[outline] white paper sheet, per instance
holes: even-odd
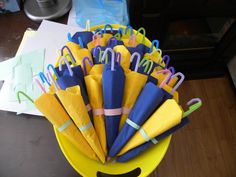
[[[56,61],[57,56],[56,51],[64,46],[67,41],[67,34],[69,31],[72,35],[76,32],[84,29],[78,27],[74,27],[58,23],[45,20],[41,23],[41,24],[36,33],[32,36],[31,37],[24,40],[24,44],[20,49],[20,54],[18,51],[17,55],[25,53],[28,53],[36,50],[45,49],[45,54],[44,67],[45,69],[49,63],[54,64]],[[10,77],[6,79],[5,79],[4,83],[0,91],[0,110],[3,110],[13,112],[23,113],[35,115],[43,115],[35,108],[29,111],[30,110],[25,110],[26,106],[26,103],[19,104],[17,101],[13,101],[9,102],[7,94],[12,81],[11,81]]]
[[[0,94],[0,109],[2,110],[15,112],[20,113],[25,113],[37,115],[42,115],[35,108],[32,103],[23,97],[21,97],[22,104],[18,103],[16,96],[17,91],[22,91],[27,94],[33,99],[40,97],[41,91],[33,81],[33,76],[42,70],[44,66],[44,56],[45,50],[39,50],[37,51],[31,52],[27,54],[17,56],[4,62],[0,63],[1,72],[8,74],[1,78],[0,79],[4,81]],[[2,68],[8,68],[5,70]]]
[[[36,50],[45,48],[46,49],[45,56],[45,68],[46,68],[48,64],[55,64],[57,56],[57,51],[63,47],[68,40],[67,39],[67,35],[69,31],[72,35],[76,32],[81,31],[84,29],[78,27],[74,27],[58,23],[45,20],[41,23],[41,24],[36,33],[34,37],[30,38],[25,44],[25,45],[22,50],[22,53],[27,53]]]

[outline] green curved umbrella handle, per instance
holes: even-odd
[[[187,111],[184,112],[182,117],[184,117],[182,118],[186,117],[196,110],[200,108],[202,106],[202,102],[200,98],[194,98],[190,100],[187,104],[188,105],[190,105],[192,106],[189,107]],[[192,105],[190,104],[194,103],[192,102],[198,102],[194,104]]]
[[[99,62],[102,62],[102,57],[105,51],[100,51],[99,56]],[[108,62],[108,55],[106,55],[105,58],[105,64],[109,63]]]
[[[121,34],[119,33],[117,33],[113,36],[117,38],[117,40],[120,40],[121,38]]]
[[[27,94],[22,91],[18,91],[17,94],[17,98],[19,103],[21,103],[20,94],[22,94],[24,96],[30,101],[34,104],[34,102],[32,98],[27,95]]]
[[[141,66],[145,66],[144,70],[145,74],[146,72],[148,75],[151,70],[153,65],[153,61],[150,60],[146,58],[143,58],[139,64],[139,68]],[[150,69],[149,67],[151,65]],[[149,68],[149,72],[148,69],[148,67]]]
[[[136,37],[142,30],[143,34],[142,32],[143,35],[141,43],[143,43],[145,39],[146,34],[146,30],[142,27],[141,27],[137,30]]]

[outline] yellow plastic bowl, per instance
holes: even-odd
[[[81,175],[85,177],[96,177],[98,172],[101,172],[107,174],[115,175],[124,174],[132,171],[136,169],[136,168],[140,168],[141,171],[139,175],[141,177],[145,177],[149,175],[156,168],[163,158],[167,150],[171,140],[171,135],[161,141],[153,147],[146,150],[142,153],[136,157],[129,161],[124,163],[111,163],[103,164],[99,162],[92,160],[88,158],[78,151],[78,149],[54,127],[55,134],[60,147],[62,151],[66,158],[74,169]],[[145,37],[145,45],[151,47],[151,42]],[[104,24],[99,26],[95,26],[90,29],[94,30],[98,28],[104,28]],[[112,25],[113,28],[118,28],[120,27],[125,28],[125,26],[119,25]],[[137,40],[142,38],[141,34],[137,36]],[[134,29],[133,31],[135,34],[136,32]]]

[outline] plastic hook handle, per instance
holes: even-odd
[[[65,57],[62,57],[59,62],[59,70],[62,71],[62,61],[64,61],[69,71],[71,77],[72,75],[73,77],[73,72],[68,61]]]
[[[85,56],[87,57],[84,57],[82,61],[83,65],[83,67],[85,75],[89,74],[87,73],[86,62],[85,64],[86,60],[89,62],[90,66],[93,66],[93,64],[91,60],[90,61],[89,57]]]
[[[141,59],[141,55],[137,52],[134,52],[131,57],[130,60],[130,62],[133,62],[134,57],[137,57],[135,68],[135,70],[133,71],[137,72],[138,70],[139,64]]]
[[[150,47],[149,52],[150,54],[153,50],[154,45],[157,50],[159,47],[159,40],[155,39],[157,40],[153,40],[152,43],[151,47]]]
[[[184,74],[180,73],[182,72],[177,72],[177,73],[171,76],[171,78],[178,76],[180,76],[181,77],[179,81],[177,83],[173,88],[170,93],[171,94],[175,93],[173,92],[177,90],[180,85],[181,85],[185,78]]]
[[[104,33],[106,33],[106,32],[107,27],[110,27],[111,33],[113,33],[113,29],[111,25],[110,24],[106,24],[104,27]]]

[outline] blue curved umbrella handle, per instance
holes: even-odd
[[[106,24],[104,27],[104,33],[106,33],[107,26],[108,28],[109,26],[111,31],[113,34],[113,29],[111,25],[110,24]]]
[[[165,68],[164,66],[165,70],[168,66],[170,61],[170,59],[169,55],[164,55],[162,59],[161,63],[165,62]]]
[[[127,34],[128,30],[130,31],[130,37],[133,33],[133,28],[131,26],[127,26],[125,30],[125,34]]]
[[[90,60],[88,56],[87,56],[83,58],[82,62],[85,75],[89,74],[87,73],[86,62],[85,64],[86,60],[89,62],[90,66],[93,66],[93,64],[91,60]]]
[[[47,67],[48,72],[52,73],[50,72],[50,68],[51,68],[56,76],[56,78],[59,78],[59,76],[54,67],[52,64],[49,64]]]
[[[173,66],[169,67],[168,70],[170,70],[173,76],[175,74],[175,70]]]
[[[68,41],[72,41],[72,38],[71,33],[68,32],[67,36],[68,40]]]
[[[157,40],[153,40],[152,43],[151,47],[150,47],[149,52],[150,54],[153,50],[154,45],[157,50],[159,47],[159,41]]]
[[[51,85],[43,72],[40,72],[39,75],[42,82],[45,83],[45,82],[49,85],[47,86],[51,86]]]
[[[102,38],[103,36],[103,32],[101,28],[97,28],[94,33],[95,34],[97,34],[99,31]]]
[[[64,54],[63,50],[64,52],[64,49],[67,49],[68,52],[71,56],[75,63],[76,61],[71,51],[68,46],[63,46],[61,50],[61,56],[65,55]]]

